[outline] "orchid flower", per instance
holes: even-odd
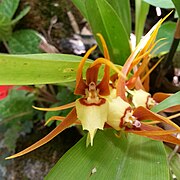
[[[62,121],[56,128],[43,138],[34,144],[22,151],[16,154],[6,158],[7,159],[15,158],[30,152],[50,141],[52,139],[65,129],[72,125],[81,124],[83,129],[88,131],[87,141],[87,145],[89,144],[93,145],[93,139],[98,129],[102,130],[105,128],[112,128],[118,131],[123,131],[127,133],[132,133],[153,139],[172,143],[180,145],[180,140],[172,135],[180,132],[180,127],[175,124],[168,118],[155,113],[151,112],[147,106],[142,106],[141,101],[138,105],[136,98],[132,101],[126,93],[137,93],[134,96],[141,98],[141,94],[145,93],[143,97],[143,102],[146,102],[147,92],[140,88],[142,84],[139,78],[139,76],[149,60],[148,55],[153,48],[156,34],[163,20],[160,20],[146,36],[128,58],[127,61],[120,71],[110,60],[107,46],[101,34],[98,34],[103,46],[104,54],[104,58],[99,58],[94,61],[86,71],[86,79],[83,78],[83,70],[84,64],[89,55],[97,46],[90,48],[82,59],[77,70],[76,81],[76,85],[74,93],[83,96],[74,102],[59,107],[49,108],[43,108],[33,107],[38,110],[49,111],[56,111],[69,108],[73,108],[69,114],[65,117],[55,116],[51,117],[48,121],[54,120],[58,120]],[[142,68],[138,69],[134,75],[128,81],[126,77],[136,63],[143,57]],[[173,127],[173,130],[164,130],[159,127],[155,126],[158,122],[163,122]],[[102,64],[104,64],[104,74],[101,81],[98,83],[98,72]],[[110,76],[110,67],[117,73],[112,76]],[[154,100],[150,99],[150,105],[154,103]],[[132,80],[135,77],[136,81]],[[131,86],[129,91],[129,87]]]
[[[110,96],[108,97],[109,103],[109,110],[107,124],[116,130],[134,133],[154,139],[179,144],[180,141],[171,134],[180,132],[180,128],[169,119],[167,118],[152,112],[149,109],[154,106],[158,103],[156,95],[151,97],[150,93],[146,92],[140,80],[140,75],[143,71],[147,65],[150,59],[150,53],[153,49],[157,43],[155,41],[158,30],[160,26],[166,17],[159,21],[148,33],[132,53],[127,60],[125,64],[121,69],[124,76],[119,76],[115,74],[110,78],[112,87]],[[166,123],[175,129],[170,131],[166,131],[158,127],[152,125],[161,122]],[[128,75],[135,65],[141,61],[142,60],[141,64],[138,69],[136,69],[134,74],[128,80],[123,77]],[[92,67],[100,63],[108,64],[107,63],[97,59],[91,66]],[[159,62],[147,73],[147,75],[156,67]],[[127,96],[128,92],[132,97]],[[175,106],[177,110],[180,106]],[[151,122],[147,122],[148,119]],[[168,96],[163,95],[167,98]],[[176,115],[179,116],[179,114]]]
[[[171,11],[169,14],[162,19],[157,22],[152,28],[144,37],[140,42],[135,49],[131,54],[127,60],[122,68],[122,72],[124,76],[128,76],[129,73],[133,71],[134,72],[130,74],[130,79],[124,79],[122,75],[118,78],[117,74],[116,76],[115,74],[112,81],[114,85],[115,84],[116,95],[121,97],[121,98],[127,102],[131,103],[132,101],[133,106],[137,108],[137,107],[142,106],[149,109],[156,105],[167,98],[173,94],[159,93],[155,93],[152,97],[150,93],[148,93],[149,89],[149,75],[157,66],[161,61],[162,57],[149,71],[148,64],[150,60],[155,47],[162,39],[155,41],[159,29],[161,25],[164,21],[171,13]],[[180,110],[180,105],[172,107],[171,107],[163,111],[170,112],[176,112]],[[131,102],[129,102],[130,98],[128,100],[127,98],[127,94],[131,96]]]
[[[108,102],[105,97],[109,95],[110,93],[109,87],[110,69],[108,65],[105,65],[104,70],[104,75],[101,81],[98,84],[98,73],[100,66],[100,64],[88,68],[86,72],[86,80],[83,79],[83,75],[82,73],[84,64],[86,60],[90,54],[96,47],[96,45],[90,48],[82,59],[77,70],[76,81],[76,87],[74,93],[78,95],[82,95],[82,98],[77,99],[76,101],[63,106],[52,108],[41,108],[33,107],[38,110],[49,111],[54,111],[61,110],[74,107],[69,114],[65,118],[57,116],[50,118],[50,120],[62,120],[62,122],[52,131],[46,136],[34,144],[22,151],[5,159],[9,159],[14,158],[25,154],[32,151],[48,142],[56,136],[61,132],[70,126],[74,124],[82,124],[83,129],[88,131],[87,144],[93,145],[93,139],[96,132],[99,129],[103,130],[106,120],[107,122],[108,110]],[[109,59],[109,55],[107,50],[107,47],[103,40],[102,35],[98,34],[103,44],[104,51],[105,57]],[[117,69],[110,61],[109,63],[113,68]]]

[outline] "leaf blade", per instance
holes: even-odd
[[[178,0],[172,0],[173,3],[177,11],[179,17],[180,19],[180,4]]]
[[[110,55],[112,62],[116,63],[117,64],[123,65],[125,61],[130,54],[130,49],[129,38],[127,33],[120,19],[117,14],[107,1],[103,0],[87,0],[86,2],[86,6],[88,17],[89,22],[91,26],[93,33],[100,47],[101,47],[101,44],[96,36],[97,33],[101,33],[103,36],[107,44]],[[96,19],[96,21],[93,20]]]
[[[24,29],[26,30],[21,30],[15,31],[12,35],[8,40],[8,47],[11,54],[34,54],[43,52],[39,49],[40,42],[41,40],[39,36],[38,36],[36,31],[28,29]]]
[[[170,107],[175,106],[180,104],[180,91],[176,93],[166,99],[157,105],[152,108],[151,107],[151,111],[156,112],[156,113],[161,111]]]
[[[18,7],[19,3],[20,0],[3,0],[0,4],[0,12],[6,16],[10,19],[12,18],[16,11]]]
[[[130,4],[129,0],[105,0],[109,3],[110,7],[111,5],[112,7],[119,17],[121,19],[122,23],[124,26],[128,35],[130,35],[131,31],[131,21]]]
[[[162,8],[165,8],[169,9],[170,8],[174,8],[174,6],[171,0],[163,0],[163,4],[161,0],[142,0],[154,6]]]
[[[19,21],[21,19],[30,11],[30,7],[28,6],[24,8],[19,14],[19,15],[16,16],[15,19],[12,20],[11,23],[13,25]]]
[[[141,38],[143,34],[144,27],[148,12],[149,12],[149,4],[145,2],[140,0],[136,0],[135,3],[136,8],[135,17],[135,30],[136,40],[136,44],[138,44],[139,43]]]
[[[115,137],[113,131],[110,130],[102,132],[99,131],[95,137],[94,146],[86,148],[85,145],[85,137],[79,142],[70,150],[65,154],[49,173],[45,179],[47,180],[56,179],[119,179],[128,180],[133,178],[135,173],[138,180],[145,179],[151,180],[152,179],[168,179],[169,175],[168,167],[167,165],[164,147],[161,143],[145,138],[134,135],[129,135],[127,140],[123,135],[120,139]],[[95,173],[92,173],[94,169]]]
[[[76,70],[82,57],[75,56],[71,55],[57,54],[46,54],[24,55],[14,55],[0,54],[0,84],[5,85],[9,84],[18,85],[25,85],[38,84],[57,83],[70,82],[75,81],[76,74]],[[87,61],[85,67],[90,64],[90,61]]]

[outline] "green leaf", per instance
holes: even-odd
[[[45,54],[25,55],[16,55],[0,54],[0,84],[3,85],[8,85],[6,84],[15,85],[21,85],[40,84],[57,83],[70,82],[75,81],[76,75],[76,71],[78,67],[79,63],[82,58],[82,57],[72,55],[60,54],[47,54],[43,53]],[[84,71],[90,65],[91,61],[87,61],[85,65]]]
[[[25,91],[14,89],[10,91],[10,92],[6,98],[0,101],[0,110],[1,108],[0,117],[0,124],[1,128],[4,127],[6,128],[6,132],[4,134],[4,139],[5,143],[9,150],[14,150],[16,146],[16,141],[22,131],[23,133],[30,132],[33,122],[32,124],[33,111],[32,107],[34,98],[33,94],[29,94]]]
[[[63,83],[74,82],[76,79],[76,72],[79,65],[79,63],[82,58],[83,57],[73,55],[61,54],[47,54],[43,53],[45,54],[17,55],[0,54],[0,85],[21,85],[44,84]],[[86,62],[83,71],[85,75],[86,70],[92,62],[93,61],[87,60]],[[99,77],[101,78],[103,74],[103,68],[100,68]],[[121,66],[116,66],[119,67]]]
[[[6,40],[10,38],[8,37],[10,37],[12,33],[11,20],[9,19],[10,18],[4,15],[0,12],[0,41]]]
[[[98,131],[95,137],[94,142],[94,146],[86,148],[85,144],[86,140],[86,136],[84,137],[62,157],[49,173],[45,179],[46,180],[51,180],[66,179],[71,180],[78,179],[82,180],[87,179],[101,179],[105,180],[114,179],[121,179],[125,180],[134,179],[135,176],[139,180],[169,180],[169,172],[168,165],[166,159],[166,154],[162,143],[138,136],[134,135],[128,134],[127,138],[123,135],[119,138],[116,137],[112,130],[105,131]]]
[[[87,0],[85,4],[87,9],[88,19],[94,35],[96,38],[101,48],[101,43],[99,43],[99,39],[97,38],[96,33],[101,33],[103,36],[107,44],[112,62],[123,65],[130,53],[129,35],[127,33],[118,15],[112,7],[105,0]]]
[[[143,34],[145,23],[147,16],[147,15],[149,11],[149,4],[141,0],[136,0],[135,3],[135,27],[136,43],[137,44],[139,43],[141,38],[143,35]]]
[[[16,146],[16,142],[18,138],[20,135],[21,127],[17,124],[13,125],[11,128],[7,128],[7,130],[4,134],[4,142],[9,151],[11,151],[15,150]]]
[[[39,46],[41,40],[39,36],[38,36],[36,31],[32,30],[25,29],[27,30],[21,30],[14,32],[10,38],[9,37],[8,44],[9,50],[11,54],[30,54],[41,53],[41,49],[40,51]]]
[[[1,0],[0,3],[0,11],[2,14],[10,19],[12,19],[12,18],[14,15],[18,7],[19,3],[20,0]]]
[[[173,39],[175,30],[176,28],[176,23],[174,22],[168,22],[164,23],[160,28],[156,39],[157,40],[164,38],[167,38],[164,40],[160,41],[160,43],[158,43],[158,45],[154,48],[156,49],[157,47],[157,49],[153,55],[155,56],[164,54],[168,52],[169,52]],[[180,43],[177,50],[180,51]],[[161,48],[158,48],[159,47]]]
[[[13,89],[14,90],[11,90],[6,98],[0,101],[0,108],[1,110],[0,115],[1,123],[14,123],[17,119],[17,121],[21,119],[30,119],[28,118],[32,116],[33,109],[32,108],[33,96],[34,95],[30,94],[28,96],[26,91]]]
[[[142,0],[150,4],[151,5],[158,7],[167,9],[174,8],[174,5],[171,0],[162,0],[164,1],[160,0]]]
[[[77,7],[83,16],[87,19],[88,19],[88,18],[85,5],[85,0],[72,0],[73,4]]]
[[[177,11],[179,17],[180,19],[180,4],[179,0],[172,0],[173,3]]]
[[[157,113],[163,110],[173,106],[180,105],[180,91],[176,93],[166,99],[157,105],[155,106],[151,109],[152,111]]]
[[[130,4],[129,0],[106,0],[109,4],[112,7],[119,17],[120,18],[123,25],[126,30],[127,34],[130,35],[131,31],[131,13]]]
[[[11,21],[11,23],[12,25],[16,23],[21,19],[30,11],[30,7],[28,6],[26,7],[22,10],[18,16],[16,16],[16,18]]]

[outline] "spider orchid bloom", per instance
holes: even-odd
[[[116,82],[116,95],[121,97],[124,100],[130,103],[128,98],[127,97],[127,93],[129,93],[132,97],[132,104],[133,104],[135,108],[142,106],[149,109],[156,105],[163,100],[170,96],[170,94],[160,93],[155,93],[152,97],[151,94],[147,92],[149,89],[149,75],[156,67],[161,61],[163,59],[161,59],[149,70],[147,66],[151,58],[150,54],[159,41],[155,42],[156,37],[159,29],[164,20],[168,17],[170,13],[167,16],[162,19],[156,24],[154,26],[144,37],[129,57],[122,68],[122,73],[126,76],[133,70],[134,74],[127,80],[122,77],[124,76],[117,77],[119,76],[116,76],[116,80],[113,81]],[[174,112],[180,110],[180,106],[176,106],[174,107],[169,108],[165,111]],[[142,79],[141,77],[142,73],[143,75]]]
[[[88,68],[86,72],[86,81],[84,82],[82,75],[82,69],[85,61],[81,61],[80,65],[79,66],[79,73],[77,73],[75,94],[84,96],[81,98],[76,100],[76,105],[77,117],[81,122],[83,129],[84,130],[88,130],[89,132],[87,140],[87,146],[90,142],[92,146],[93,144],[93,139],[97,129],[99,129],[103,130],[105,122],[107,121],[108,107],[108,103],[106,99],[102,96],[107,96],[110,94],[109,87],[109,68],[107,65],[105,68],[104,76],[101,82],[97,84],[98,72],[100,65],[98,65]]]
[[[142,106],[148,109],[150,109],[167,98],[173,95],[174,94],[163,93],[161,92],[155,93],[152,97],[151,94],[141,89],[138,90],[134,89],[133,91],[126,88],[127,92],[131,95],[132,95],[132,103],[134,106],[136,108],[140,106]],[[167,112],[178,112],[180,109],[180,105],[175,105],[177,106],[173,106],[168,108],[162,111]]]
[[[119,131],[123,131],[128,133],[132,133],[143,136],[151,138],[151,139],[163,141],[171,143],[180,145],[180,140],[172,135],[175,133],[179,133],[180,131],[180,127],[178,126],[167,118],[152,112],[146,108],[141,106],[135,109],[132,108],[129,103],[128,103],[118,96],[117,98],[112,99],[112,100],[109,104],[109,108],[108,119],[106,123],[113,128]],[[165,130],[153,125],[153,124],[160,123],[158,122],[162,122],[171,126],[175,130]],[[150,122],[148,121],[146,120],[150,120]]]
[[[180,132],[180,128],[175,124],[168,118],[162,116],[152,112],[149,109],[155,105],[156,105],[156,101],[152,98],[150,94],[145,91],[141,89],[141,87],[144,89],[140,81],[137,85],[135,83],[138,79],[141,72],[150,60],[147,61],[147,57],[154,47],[156,43],[154,43],[158,30],[161,24],[165,18],[158,22],[150,32],[146,35],[145,40],[130,56],[130,57],[122,68],[122,73],[124,70],[124,76],[122,75],[118,76],[118,74],[114,74],[110,79],[112,83],[112,89],[117,91],[116,96],[111,91],[111,95],[112,96],[108,97],[109,105],[108,119],[105,123],[117,130],[121,130],[139,135],[148,137],[152,139],[168,142],[176,144],[180,144],[180,140],[173,136],[172,134]],[[133,66],[131,63],[136,56],[135,62],[140,61],[138,60],[144,58],[141,68],[136,71],[137,73],[134,74],[128,82],[124,77],[132,70]],[[128,83],[132,85],[133,89],[136,85],[138,88],[138,90],[130,91],[133,96],[132,103],[134,104],[135,108],[131,106],[128,98],[126,95],[129,89],[125,87]],[[160,122],[166,123],[175,129],[168,131],[152,125]],[[104,62],[100,59],[96,61],[90,66],[96,65],[101,62],[102,63]],[[122,81],[123,83],[123,89],[117,89],[122,87]],[[150,120],[150,123],[145,121]]]
[[[159,41],[155,42],[156,37],[159,29],[164,20],[170,15],[168,14],[167,16],[156,23],[152,28],[144,37],[140,42],[135,49],[131,54],[125,63],[121,70],[124,75],[124,76],[128,76],[128,75],[133,69],[134,73],[130,78],[131,79],[126,80],[121,76],[118,78],[117,83],[117,96],[120,96],[123,100],[127,101],[126,92],[126,87],[131,90],[132,89],[140,89],[145,90],[145,89],[142,83],[143,82],[147,79],[146,86],[146,90],[148,89],[147,84],[149,80],[149,75],[155,67],[159,64],[161,60],[156,63],[154,67],[147,72],[143,77],[144,78],[140,79],[140,75],[142,75],[147,70],[147,66],[150,60],[150,54],[156,45]],[[137,69],[137,65],[139,66]]]
[[[141,89],[135,90],[137,89],[131,90],[130,91],[127,87],[126,89],[127,91],[132,97],[132,103],[134,106],[136,108],[140,106],[142,106],[148,109],[150,109],[158,103],[151,97],[151,94]]]
[[[102,79],[99,83],[97,82],[99,67],[100,69],[101,64],[94,65],[93,67],[89,67],[86,72],[86,80],[83,79],[82,71],[85,62],[88,57],[91,53],[97,46],[92,46],[94,47],[90,48],[82,59],[77,70],[76,81],[76,87],[74,93],[82,96],[82,98],[77,99],[76,102],[69,103],[69,104],[58,107],[50,108],[43,108],[33,107],[38,110],[49,111],[56,111],[74,107],[71,111],[66,117],[54,116],[49,119],[49,121],[54,120],[58,120],[62,121],[56,128],[43,138],[34,144],[22,151],[18,153],[6,158],[6,159],[10,159],[18,157],[28,153],[32,151],[45,144],[51,140],[61,132],[70,126],[74,124],[82,124],[83,129],[89,132],[87,140],[87,146],[89,143],[93,146],[93,139],[97,129],[103,129],[106,121],[107,121],[108,111],[108,101],[104,97],[110,95],[109,84],[109,76],[110,78],[109,71],[109,66],[105,65],[104,70],[104,75]],[[107,59],[109,59],[109,56],[106,45],[103,40],[102,35],[98,34],[102,42],[104,50],[104,54]],[[110,61],[109,63],[116,69],[114,65]]]

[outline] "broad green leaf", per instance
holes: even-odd
[[[112,62],[123,65],[130,53],[129,35],[127,33],[118,15],[113,8],[109,4],[106,0],[86,0],[86,3],[85,3],[87,11],[88,17],[89,22],[92,29],[93,33],[99,43],[99,40],[98,37],[97,39],[96,33],[101,33],[103,36],[107,44]],[[99,44],[101,48],[101,43],[100,43]]]
[[[166,99],[157,105],[155,106],[151,109],[152,111],[157,113],[163,110],[173,106],[180,105],[180,91],[176,93]]]
[[[0,54],[0,85],[21,85],[44,84],[63,83],[65,84],[70,82],[74,82],[76,79],[76,71],[79,65],[79,63],[82,58],[83,57],[73,55],[61,54],[43,54],[20,55],[17,55]],[[87,60],[84,67],[83,72],[85,75],[86,70],[92,62],[91,60]],[[103,68],[100,68],[99,77],[101,78],[103,74]],[[116,66],[119,67],[120,69],[120,66]]]
[[[14,55],[0,54],[0,84],[3,85],[11,84],[16,85],[21,85],[40,84],[57,83],[70,82],[75,81],[76,73],[79,63],[82,58],[82,57],[72,55],[60,54],[46,54],[24,55]],[[85,69],[89,65],[91,61],[87,61],[85,65]]]
[[[9,37],[10,37],[12,33],[11,20],[9,19],[10,18],[4,15],[0,12],[0,41],[9,39]]]
[[[12,23],[11,21],[12,25],[16,23],[21,19],[30,11],[30,7],[28,6],[26,7],[22,10],[18,16],[16,16],[16,18],[12,20]]]
[[[126,30],[127,34],[130,35],[131,31],[131,13],[130,4],[129,0],[106,0],[111,6],[117,14],[121,20],[121,21],[123,25]]]
[[[147,16],[147,15],[149,11],[149,4],[141,0],[136,0],[135,3],[135,27],[136,43],[137,44],[139,43],[141,38],[143,35],[143,34],[145,23]]]
[[[123,134],[120,138],[116,137],[112,130],[105,131],[98,131],[95,137],[94,141],[94,145],[91,147],[85,147],[86,136],[84,137],[62,157],[49,173],[45,179],[46,180],[54,180],[65,179],[72,180],[77,179],[81,180],[88,179],[93,179],[100,180],[98,179],[108,180],[112,179],[121,180],[119,179],[126,180],[134,179],[143,180],[147,179],[150,180],[169,180],[169,171],[167,162],[166,158],[166,154],[162,143],[138,136],[129,134],[126,138]]]
[[[43,52],[39,49],[39,45],[41,40],[39,36],[38,36],[36,31],[32,30],[25,29],[27,30],[23,30],[15,31],[10,38],[9,37],[8,44],[9,50],[11,54],[32,54],[39,53]]]
[[[14,15],[16,11],[19,4],[19,1],[21,0],[1,0],[0,3],[0,11],[2,14],[10,19],[12,19],[12,18]]]
[[[169,9],[170,8],[174,8],[174,5],[171,0],[162,0],[164,1],[160,0],[142,0],[152,5],[157,7]]]
[[[179,17],[180,19],[180,1],[178,0],[172,0],[173,3],[177,11]]]
[[[25,119],[32,115],[33,110],[32,107],[32,103],[34,99],[32,94],[27,95],[27,92],[22,90],[12,89],[14,90],[11,90],[6,98],[0,101],[0,110],[1,108],[0,116],[1,124],[3,120],[3,123],[14,123],[16,120]]]
[[[72,0],[73,3],[79,10],[86,19],[88,19],[88,18],[85,5],[85,0]]]
[[[164,23],[160,28],[156,39],[157,40],[164,38],[166,39],[159,42],[161,43],[158,43],[158,44],[155,49],[157,48],[157,49],[154,53],[153,55],[155,56],[167,53],[170,49],[173,39],[176,26],[176,23],[174,22],[168,22]],[[180,45],[179,45],[177,50],[180,51]],[[161,48],[158,48],[159,47]]]
[[[177,180],[179,180],[180,178],[180,165],[179,167],[180,163],[180,157],[179,153],[175,153],[171,160],[170,160],[169,164],[173,174],[176,176]],[[165,146],[166,151],[169,156],[171,153],[173,153],[172,149],[167,146]]]

